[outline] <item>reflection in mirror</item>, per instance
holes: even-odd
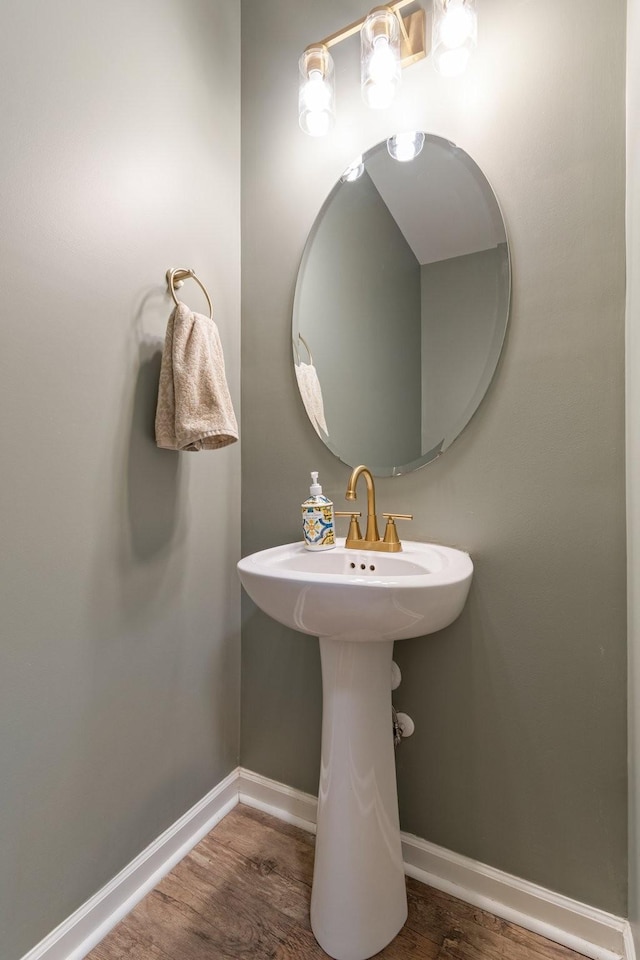
[[[440,455],[461,432],[477,408],[495,371],[505,334],[509,307],[510,267],[506,233],[498,203],[483,173],[465,152],[441,138],[425,134],[421,147],[409,149],[407,137],[379,144],[351,165],[328,197],[311,230],[298,275],[293,314],[293,339],[295,372],[304,406],[317,433],[334,453],[349,466],[367,462],[377,476],[397,475],[419,467]]]

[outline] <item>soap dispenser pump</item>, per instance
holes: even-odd
[[[310,550],[326,550],[336,546],[335,536],[333,502],[323,495],[321,486],[318,482],[318,471],[312,471],[311,476],[310,496],[302,505],[303,537],[305,547]]]

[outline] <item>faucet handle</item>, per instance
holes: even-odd
[[[361,515],[361,512],[352,512],[334,511],[334,516],[339,517],[350,517],[350,521],[348,533],[346,538],[347,542],[352,541],[362,540],[362,536],[358,520]]]
[[[395,519],[403,519],[412,520],[414,515],[402,514],[383,513],[383,517],[387,519],[384,537],[384,542],[388,544],[398,545],[397,549],[401,549],[400,541],[398,537],[397,530],[395,523]]]

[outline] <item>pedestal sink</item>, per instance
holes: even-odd
[[[464,606],[474,569],[467,553],[439,545],[404,540],[402,553],[389,554],[345,547],[342,539],[334,550],[312,553],[297,543],[271,548],[244,558],[237,564],[242,584],[253,601],[265,612],[288,627],[320,638],[323,688],[322,753],[318,803],[318,822],[311,909],[311,927],[322,948],[337,960],[364,960],[384,948],[402,928],[408,914],[400,839],[391,712],[391,669],[393,641],[425,635],[444,628],[456,619]]]

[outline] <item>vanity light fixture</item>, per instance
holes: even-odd
[[[477,23],[476,0],[433,0],[432,47],[434,66],[441,75],[451,77],[463,73],[477,44]]]
[[[416,0],[396,0],[388,5],[376,7],[366,16],[324,39],[307,47],[299,61],[300,80],[299,93],[299,122],[303,131],[312,136],[321,136],[329,132],[335,120],[334,64],[328,48],[361,31],[361,75],[363,100],[372,108],[380,109],[389,106],[400,83],[401,69],[425,57],[425,11],[419,7],[414,13],[402,16],[399,10],[412,4],[416,5]]]

